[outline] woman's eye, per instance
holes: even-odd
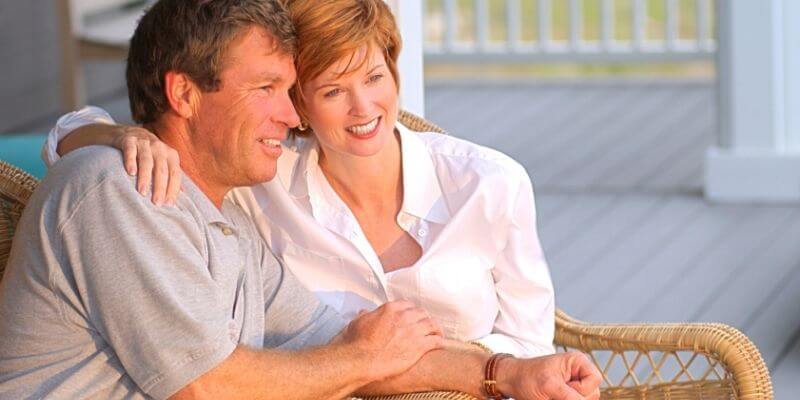
[[[324,97],[333,97],[341,93],[341,89],[339,89],[337,88],[324,93]]]
[[[379,81],[384,76],[381,74],[376,74],[369,77],[369,82],[372,83]]]

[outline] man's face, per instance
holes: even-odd
[[[202,93],[190,124],[192,135],[192,143],[198,154],[202,154],[200,167],[206,170],[199,171],[215,184],[230,187],[247,186],[272,180],[276,172],[276,162],[281,153],[280,141],[285,139],[288,129],[299,124],[299,118],[290,99],[288,92],[295,81],[295,71],[292,57],[276,47],[272,35],[265,29],[253,26],[231,44],[225,55],[223,69],[220,74],[221,88],[217,92]]]

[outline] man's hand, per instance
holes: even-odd
[[[413,366],[421,357],[430,351],[442,347],[444,341],[442,332],[425,311],[406,301],[388,302],[371,312],[362,313],[345,328],[335,341],[342,344],[351,345],[365,360],[364,368],[371,372],[372,380],[382,380],[403,373]]]
[[[530,359],[516,359],[510,358],[499,361],[497,374],[498,388],[502,393],[518,400],[599,400],[599,387],[602,377],[598,370],[583,353],[571,352]]]

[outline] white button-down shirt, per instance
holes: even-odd
[[[387,301],[405,299],[424,307],[450,337],[479,342],[498,352],[506,352],[521,356],[536,356],[553,352],[554,310],[553,286],[537,234],[534,198],[530,179],[522,166],[502,153],[455,138],[435,133],[415,133],[397,124],[401,139],[404,197],[396,222],[422,247],[422,256],[413,266],[386,273],[353,214],[329,184],[318,165],[318,146],[314,140],[297,140],[279,159],[276,178],[264,184],[232,190],[230,197],[252,217],[260,233],[275,253],[298,278],[321,299],[338,310],[347,318],[354,318],[361,309],[370,310]],[[51,133],[43,153],[48,163],[56,160],[55,143],[68,132],[84,124],[110,121],[110,116],[98,109],[85,109],[61,118]]]

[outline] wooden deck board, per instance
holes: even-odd
[[[572,313],[598,319],[600,314],[611,320],[621,307],[629,307],[631,300],[642,301],[642,293],[647,293],[640,288],[634,288],[628,293],[620,293],[627,300],[617,304],[604,303],[611,292],[616,292],[622,282],[626,282],[640,268],[647,263],[648,259],[662,247],[675,233],[680,231],[690,219],[696,217],[701,208],[697,203],[683,198],[659,200],[658,208],[653,211],[651,216],[642,219],[627,231],[625,236],[616,240],[601,253],[591,258],[585,272],[585,276],[581,276],[559,293],[560,298],[564,299],[564,306],[569,308]]]
[[[800,340],[796,340],[786,354],[779,366],[772,368],[771,373],[775,394],[774,398],[779,400],[796,398],[800,392],[800,364]]]
[[[667,121],[674,120],[686,107],[677,107],[655,112],[663,109],[664,104],[682,98],[678,91],[663,91],[647,96],[639,94],[621,105],[630,112],[620,113],[618,108],[612,110],[602,123],[595,122],[590,130],[584,129],[583,135],[578,135],[559,152],[567,153],[562,156],[550,154],[549,159],[562,161],[553,167],[552,172],[545,177],[545,181],[562,186],[577,188],[589,187],[602,183],[598,179],[620,153],[640,151],[642,141],[654,131],[653,127],[644,128],[652,124],[660,125]]]
[[[693,132],[699,131],[697,124],[691,120],[696,108],[704,103],[705,97],[703,93],[699,93],[694,96],[676,96],[675,99],[682,99],[681,103],[660,114],[659,118],[639,120],[638,124],[625,127],[619,130],[624,134],[596,148],[594,162],[584,164],[585,171],[575,171],[569,176],[562,178],[568,182],[573,181],[587,185],[593,182],[602,182],[606,185],[619,188],[632,187],[639,181],[637,173],[659,168],[658,157],[668,157],[673,146],[682,143],[681,138],[689,138],[691,142],[697,143],[696,137],[683,132],[676,134],[675,130],[685,130],[689,129]],[[646,165],[651,167],[646,169],[630,168],[631,165]],[[627,139],[625,135],[632,136]],[[636,131],[635,135],[629,134]],[[670,140],[672,136],[676,140]]]

